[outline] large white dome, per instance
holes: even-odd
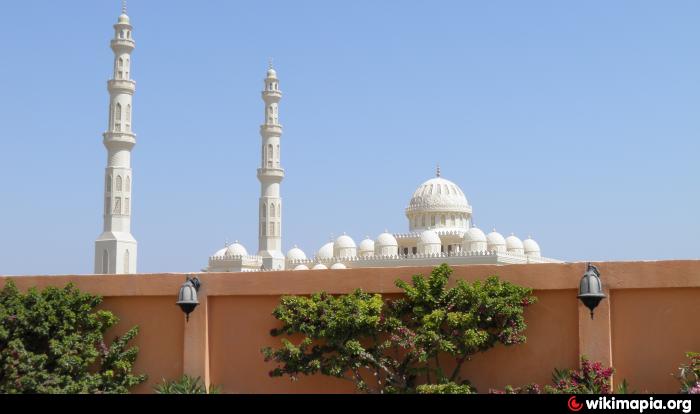
[[[441,177],[437,177],[429,180],[420,185],[414,193],[406,210],[407,213],[422,212],[452,212],[471,213],[471,208],[463,191],[454,183]]]

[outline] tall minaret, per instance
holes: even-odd
[[[261,166],[256,173],[261,185],[261,194],[259,202],[259,255],[263,257],[263,267],[267,270],[283,270],[285,265],[285,258],[282,252],[281,241],[282,219],[282,206],[280,194],[280,184],[284,177],[284,172],[280,164],[280,141],[282,133],[282,127],[279,123],[279,102],[282,96],[277,75],[271,62],[264,82],[265,86],[262,95],[265,105],[265,120],[260,129],[261,137]]]
[[[114,26],[115,36],[111,43],[111,47],[115,55],[113,79],[107,82],[110,100],[108,130],[103,135],[103,141],[108,153],[105,175],[104,210],[104,225],[103,232],[95,242],[95,274],[123,274],[136,273],[137,253],[137,243],[130,231],[133,180],[131,165],[131,151],[135,143],[136,136],[132,133],[132,98],[135,91],[135,83],[131,78],[131,54],[135,47],[132,35],[132,28],[126,8],[126,1],[123,0],[122,13]]]

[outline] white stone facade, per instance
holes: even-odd
[[[263,98],[265,105],[265,123],[261,126],[262,148],[261,166],[258,170],[258,178],[261,183],[261,196],[259,202],[259,250],[257,255],[248,255],[246,249],[238,243],[220,250],[210,257],[206,272],[241,272],[291,269],[298,270],[316,270],[366,267],[431,266],[443,263],[454,264],[499,264],[560,262],[556,260],[542,257],[539,245],[532,238],[522,241],[512,234],[507,239],[494,230],[487,235],[473,226],[472,209],[461,187],[442,177],[439,168],[435,177],[421,184],[414,193],[405,211],[409,232],[392,234],[386,231],[373,240],[368,237],[358,245],[347,233],[324,245],[310,258],[296,246],[284,256],[281,251],[282,233],[282,206],[280,194],[280,184],[285,175],[280,163],[280,143],[282,128],[279,122],[279,102],[282,96],[276,71],[270,66],[266,77]]]
[[[115,56],[113,78],[107,83],[110,97],[108,129],[103,135],[103,141],[108,153],[105,177],[103,218],[104,222],[103,231],[95,243],[95,274],[131,274],[137,272],[137,242],[131,234],[131,228],[133,176],[131,166],[131,151],[137,139],[132,130],[132,100],[136,84],[131,78],[131,54],[135,47],[130,20],[124,3],[122,13],[114,27],[115,35],[110,44]]]

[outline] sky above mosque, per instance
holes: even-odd
[[[346,233],[358,241],[385,231],[404,232],[409,228],[404,210],[417,186],[434,176],[438,162],[443,176],[461,186],[474,210],[474,223],[483,230],[536,238],[545,256],[566,260],[642,260],[700,258],[700,207],[700,54],[698,50],[700,3],[693,1],[430,1],[229,1],[132,0],[128,4],[136,42],[132,74],[137,83],[132,124],[137,137],[132,164],[134,170],[132,235],[139,241],[139,272],[190,272],[205,268],[208,256],[237,239],[252,253],[257,250],[258,166],[263,103],[260,94],[269,59],[273,57],[284,96],[281,102],[283,184],[283,244],[285,251],[297,244],[310,256],[331,237]],[[3,3],[0,122],[2,192],[0,214],[0,274],[92,273],[95,240],[102,230],[103,189],[106,152],[101,140],[108,118],[107,80],[111,76],[113,57],[109,44],[121,6],[118,0],[81,0],[54,2],[28,0]]]

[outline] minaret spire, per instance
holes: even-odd
[[[115,34],[111,42],[111,47],[114,53],[113,78],[107,82],[110,97],[108,129],[103,135],[103,142],[108,152],[107,165],[105,172],[104,209],[103,215],[104,221],[103,232],[95,242],[95,274],[123,274],[136,273],[137,253],[137,242],[131,234],[130,224],[132,209],[132,186],[131,151],[137,139],[132,130],[132,102],[136,84],[131,78],[131,54],[135,47],[130,20],[126,13],[126,1],[122,1],[122,13],[114,26]]]
[[[282,222],[282,201],[280,195],[280,185],[285,175],[280,162],[280,144],[282,133],[282,127],[279,122],[279,103],[282,97],[276,72],[270,58],[267,75],[264,81],[264,89],[262,93],[262,98],[265,104],[265,119],[260,128],[261,140],[261,166],[256,173],[261,185],[261,195],[259,201],[259,250],[258,255],[263,257],[263,267],[267,270],[283,270],[285,265],[285,258],[282,252],[281,240]]]
[[[437,164],[436,175],[436,177],[441,177],[441,172],[439,164]]]

